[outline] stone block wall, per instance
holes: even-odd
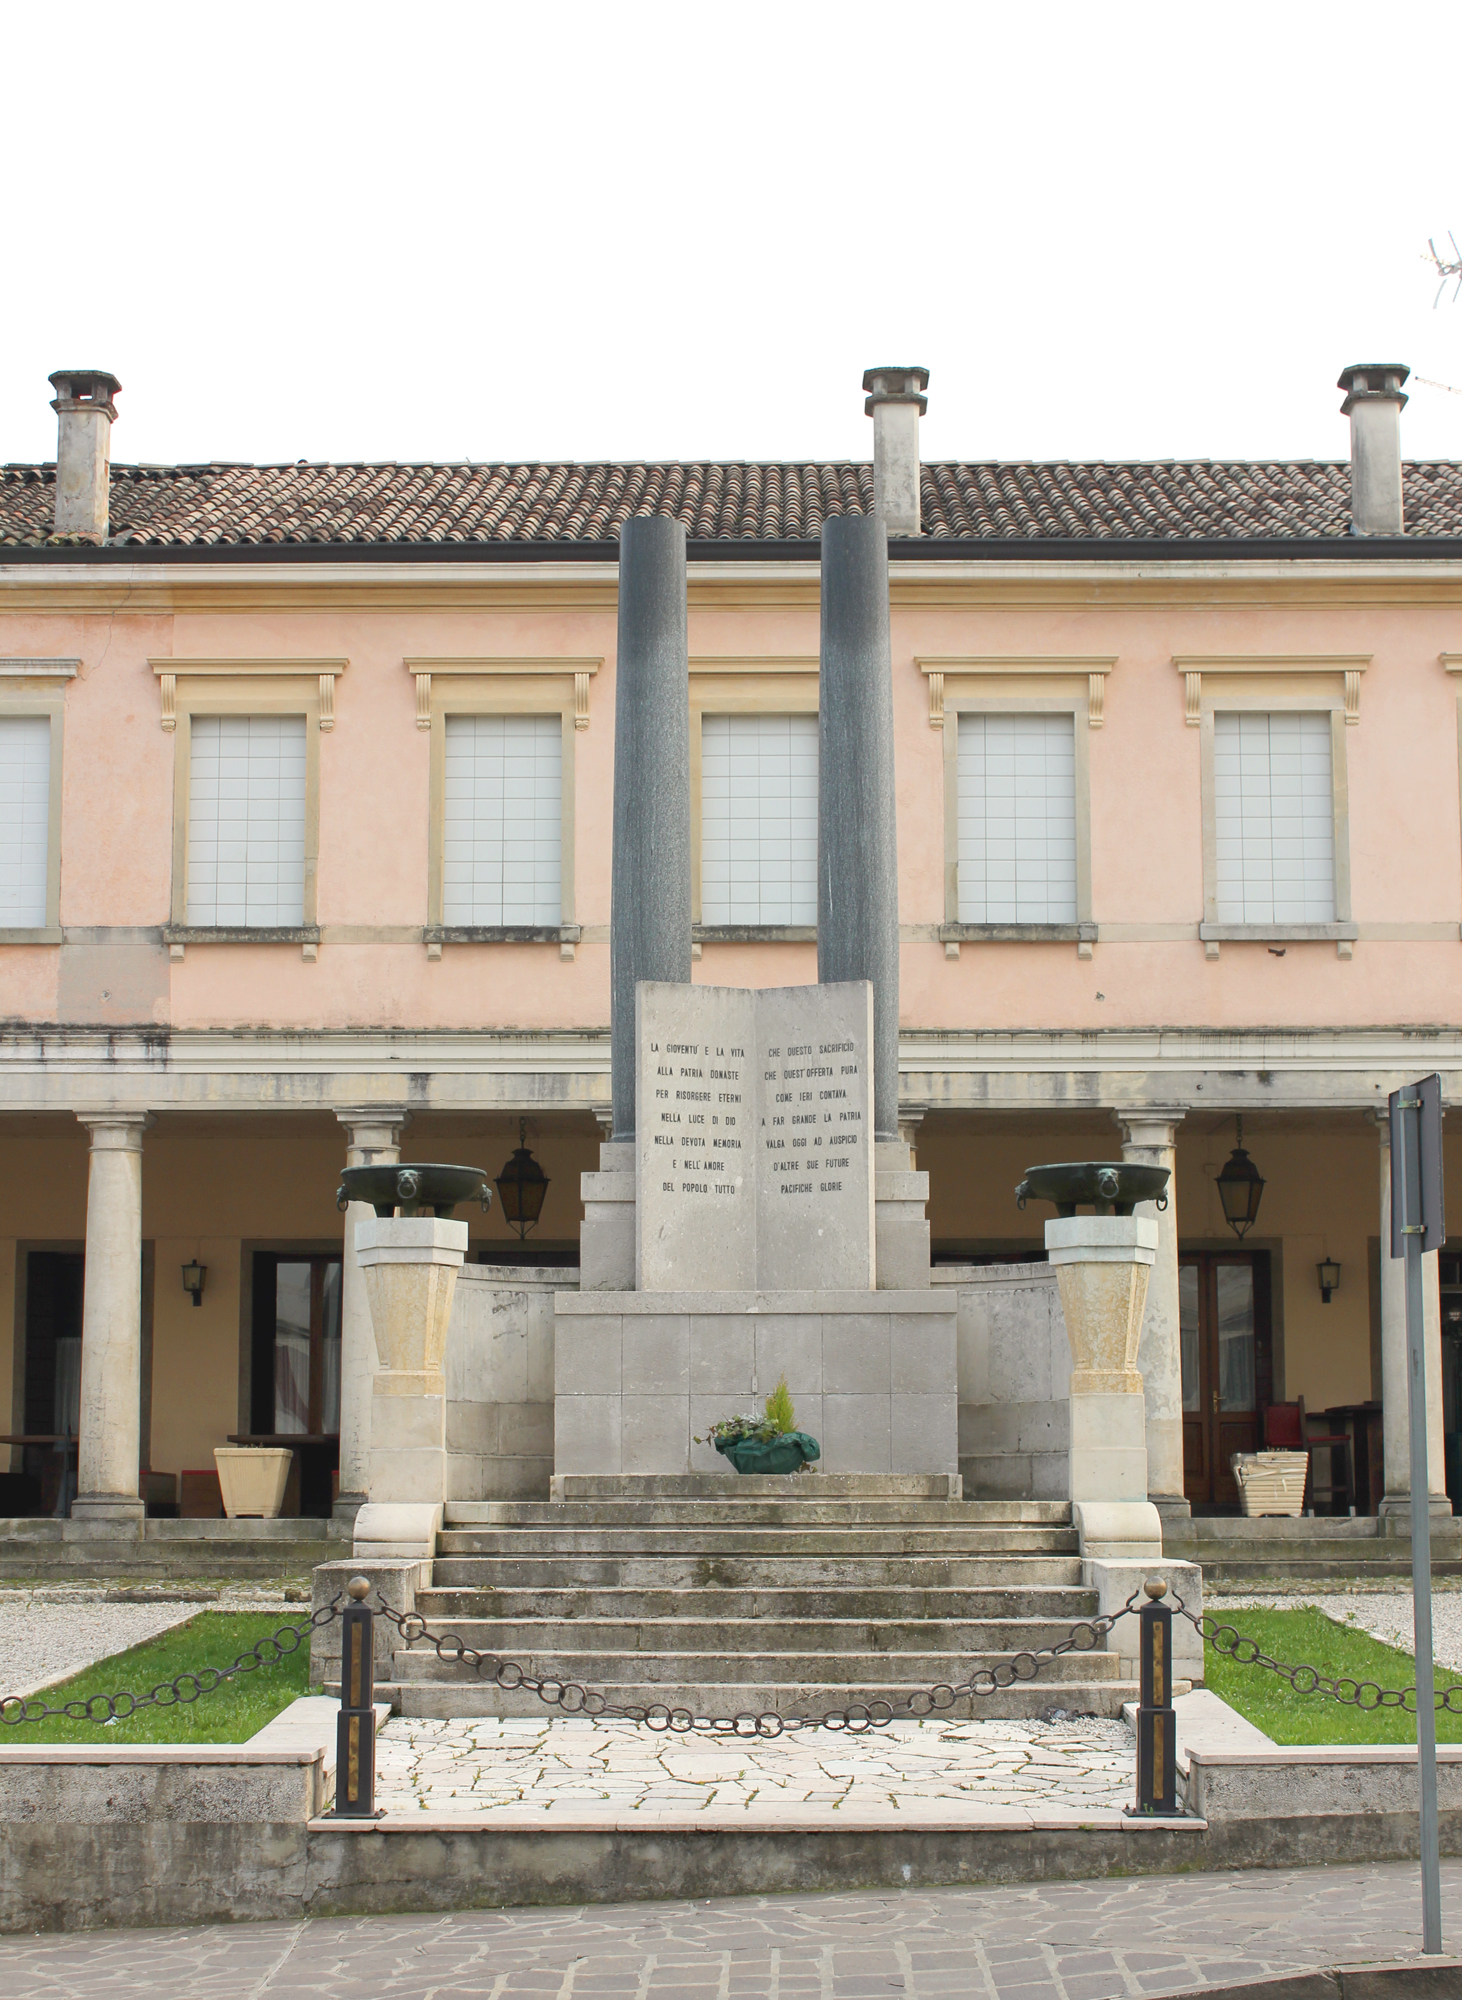
[[[561,1474],[635,1474],[725,1470],[712,1446],[693,1442],[718,1418],[759,1408],[784,1372],[795,1403],[798,1427],[818,1438],[828,1472],[955,1472],[957,1455],[954,1302],[925,1292],[587,1293],[560,1301],[556,1329],[557,1432],[555,1470]]]
[[[447,1495],[448,1500],[547,1499],[554,1452],[554,1293],[578,1288],[578,1272],[570,1268],[467,1265],[459,1272],[445,1357],[447,1388]]]
[[[931,1274],[934,1293],[957,1295],[959,1468],[967,1498],[1062,1500],[1070,1497],[1068,1468],[1070,1357],[1055,1268],[1044,1263],[936,1266]]]

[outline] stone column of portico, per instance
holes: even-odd
[[[1407,1533],[1410,1509],[1410,1474],[1405,1262],[1391,1256],[1391,1163],[1389,1115],[1379,1110],[1372,1115],[1378,1131],[1380,1154],[1380,1246],[1384,1492],[1378,1511],[1383,1519],[1394,1519],[1397,1532]],[[1438,1259],[1435,1252],[1422,1257],[1427,1410],[1428,1489],[1432,1519],[1451,1520],[1451,1504],[1446,1495],[1440,1330],[1441,1326]]]
[[[72,1508],[73,1519],[119,1524],[140,1534],[146,1508],[140,1490],[142,1328],[141,1323],[141,1157],[144,1132],[152,1120],[148,1111],[77,1113],[90,1135],[81,1369],[78,1492]]]
[[[1192,1510],[1185,1496],[1175,1148],[1177,1128],[1186,1112],[1180,1107],[1149,1107],[1140,1112],[1113,1112],[1121,1132],[1123,1161],[1168,1169],[1167,1209],[1159,1211],[1154,1203],[1138,1203],[1135,1213],[1152,1218],[1158,1224],[1158,1245],[1150,1273],[1138,1358],[1144,1393],[1149,1498],[1163,1518],[1187,1517]]]
[[[368,1203],[350,1202],[345,1211],[342,1249],[339,1478],[334,1517],[350,1524],[366,1498],[371,1432],[373,1381],[378,1361],[370,1309],[355,1246],[356,1224],[374,1219],[374,1210]],[[338,1107],[336,1115],[345,1129],[348,1167],[398,1164],[400,1156],[400,1134],[411,1116],[404,1106]]]

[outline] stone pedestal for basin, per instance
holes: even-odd
[[[1069,1463],[1073,1516],[1080,1532],[1083,1557],[1133,1561],[1161,1555],[1161,1523],[1148,1498],[1144,1395],[1137,1360],[1149,1274],[1160,1241],[1157,1221],[1129,1214],[1061,1215],[1044,1225],[1048,1260],[1056,1270],[1072,1360]]]
[[[444,1356],[455,1285],[468,1243],[467,1223],[430,1216],[377,1217],[357,1224],[354,1244],[369,1304],[379,1363],[373,1379],[366,1504],[356,1517],[354,1550],[357,1557],[408,1558],[432,1555],[446,1497],[446,1390]]]

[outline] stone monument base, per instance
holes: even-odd
[[[800,1428],[818,1439],[826,1473],[957,1473],[956,1300],[931,1290],[563,1293],[555,1297],[555,1476],[724,1472],[727,1464],[703,1438],[717,1418],[756,1410],[785,1373]]]

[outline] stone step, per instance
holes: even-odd
[[[863,1682],[833,1683],[819,1679],[770,1687],[733,1681],[710,1684],[692,1681],[653,1683],[637,1680],[596,1684],[614,1705],[683,1707],[702,1717],[775,1712],[784,1716],[820,1714],[882,1699],[897,1707],[906,1702],[911,1686],[875,1676]],[[1119,1679],[1053,1680],[1044,1676],[980,1698],[959,1700],[935,1719],[958,1721],[970,1719],[1011,1720],[1055,1715],[1121,1716],[1123,1705],[1137,1699],[1136,1683]],[[561,1713],[524,1690],[508,1691],[477,1683],[461,1684],[412,1680],[399,1685],[401,1712],[406,1717],[450,1719],[491,1716],[545,1718]],[[643,1728],[635,1733],[651,1741],[662,1740]]]
[[[806,1683],[840,1685],[896,1680],[906,1687],[959,1683],[981,1669],[992,1669],[1008,1660],[1008,1652],[923,1649],[899,1653],[895,1659],[877,1648],[837,1652],[753,1651],[754,1635],[747,1634],[748,1650],[699,1651],[684,1646],[656,1658],[641,1650],[603,1651],[560,1649],[514,1651],[509,1657],[527,1674],[570,1680],[600,1689],[633,1680],[649,1685],[669,1683],[708,1687],[736,1681],[765,1690]],[[423,1643],[393,1654],[393,1674],[400,1684],[431,1682],[467,1687],[483,1684],[457,1662],[444,1660]],[[1041,1663],[1039,1679],[1054,1685],[1066,1680],[1101,1682],[1121,1672],[1118,1654],[1094,1651],[1067,1655]],[[754,1633],[763,1643],[774,1635],[763,1625]]]
[[[730,1471],[720,1473],[600,1475],[553,1475],[553,1500],[594,1501],[625,1499],[697,1499],[724,1497],[739,1499],[800,1497],[801,1486],[816,1485],[818,1497],[900,1497],[947,1501],[961,1499],[962,1483],[959,1474],[828,1473],[819,1468],[791,1478],[783,1475],[738,1475]]]
[[[438,1537],[438,1555],[586,1555],[624,1553],[657,1554],[839,1556],[847,1553],[851,1540],[862,1554],[873,1555],[1076,1554],[1079,1543],[1074,1529],[1049,1528],[911,1527],[901,1530],[873,1527],[856,1529],[699,1525],[681,1528],[586,1529],[526,1527],[443,1529]]]
[[[431,1637],[449,1631],[473,1649],[517,1658],[525,1648],[536,1654],[572,1649],[576,1654],[658,1656],[719,1652],[731,1658],[759,1651],[771,1637],[783,1649],[798,1653],[866,1653],[903,1658],[925,1652],[1006,1654],[1052,1646],[1066,1639],[1076,1619],[1065,1621],[1018,1616],[1003,1619],[860,1617],[816,1617],[773,1621],[765,1616],[733,1621],[708,1615],[653,1618],[557,1617],[549,1614],[517,1618],[454,1619],[431,1625]]]
[[[695,1618],[713,1620],[855,1618],[907,1621],[967,1619],[1045,1618],[1070,1623],[1095,1615],[1096,1593],[1072,1587],[918,1588],[900,1584],[840,1586],[816,1583],[804,1588],[725,1588],[716,1586],[669,1588],[580,1587],[560,1581],[538,1588],[434,1587],[416,1594],[417,1611],[436,1628],[460,1629],[462,1620],[542,1618],[608,1618],[623,1622]]]
[[[432,1568],[435,1589],[617,1588],[621,1589],[876,1588],[899,1586],[968,1590],[983,1588],[1079,1588],[1083,1568],[1077,1555],[850,1554],[844,1544],[837,1554],[753,1555],[684,1551],[655,1555],[617,1546],[604,1554],[438,1555]]]
[[[1332,1554],[1321,1557],[1304,1554],[1257,1557],[1249,1550],[1230,1556],[1206,1546],[1201,1559],[1205,1583],[1260,1584],[1276,1578],[1319,1583],[1411,1578],[1410,1545],[1403,1545],[1400,1552],[1382,1557]],[[1462,1562],[1433,1560],[1430,1571],[1434,1577],[1462,1577]],[[1168,1551],[1174,1560],[1198,1560],[1197,1556]]]
[[[749,1527],[879,1526],[1070,1529],[1070,1504],[943,1501],[913,1499],[835,1499],[799,1496],[795,1499],[728,1498],[707,1499],[651,1498],[617,1501],[509,1501],[455,1502],[447,1506],[444,1525],[448,1531],[479,1528],[634,1529],[645,1527],[728,1527],[740,1532]]]

